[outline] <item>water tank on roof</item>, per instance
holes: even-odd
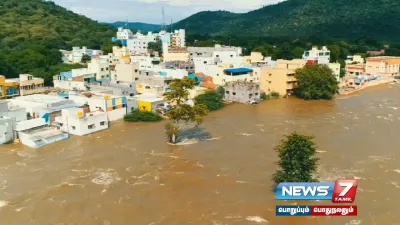
[[[77,113],[77,116],[80,118],[84,117],[83,116],[83,111],[82,113],[81,111]]]
[[[108,96],[104,96],[104,100],[109,100],[111,98]]]

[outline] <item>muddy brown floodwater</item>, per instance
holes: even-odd
[[[212,113],[206,118],[205,122],[186,145],[167,146],[162,123],[140,124],[117,122],[108,130],[83,137],[74,136],[69,139],[35,150],[16,144],[0,146],[0,225],[191,225],[218,225],[277,224],[281,225],[308,224],[389,225],[400,224],[400,85],[389,85],[364,91],[356,95],[329,101],[304,101],[296,99],[271,100],[256,106],[231,105],[220,111]],[[308,218],[275,217],[275,204],[296,204],[292,201],[278,202],[271,190],[271,175],[276,169],[274,163],[277,159],[273,148],[284,135],[294,131],[315,135],[319,150],[320,164],[319,175],[321,181],[332,181],[338,178],[360,179],[358,193],[355,204],[359,205],[359,217]],[[331,202],[314,202],[309,204],[327,204]],[[196,143],[195,138],[202,139]]]

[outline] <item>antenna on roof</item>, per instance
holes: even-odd
[[[171,27],[171,33],[173,33],[173,28],[172,23],[173,25],[172,19],[171,17],[170,29]]]
[[[161,29],[164,30],[165,30],[165,24],[166,24],[165,20],[165,16],[164,7],[162,7],[162,25]]]

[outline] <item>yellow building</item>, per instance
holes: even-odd
[[[7,80],[4,75],[0,75],[0,98],[7,98],[17,96],[19,95],[19,82],[16,80],[12,79]]]
[[[261,90],[267,93],[277,92],[282,95],[290,94],[295,87],[296,83],[295,74],[296,69],[302,68],[307,64],[306,60],[300,59],[296,59],[292,60],[277,60],[277,65],[274,67],[266,67],[262,68],[261,75],[261,80],[260,84]]]
[[[244,62],[248,64],[256,63],[261,62],[264,60],[264,55],[263,57],[262,53],[258,52],[251,52],[250,56],[244,56]]]
[[[21,96],[28,95],[44,93],[45,91],[44,83],[44,79],[40,78],[36,78],[29,74],[21,74],[19,79],[20,93]]]

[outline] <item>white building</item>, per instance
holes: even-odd
[[[68,138],[69,136],[68,134],[63,132],[55,127],[48,126],[44,118],[38,118],[36,119],[28,120],[16,123],[15,131],[17,132],[17,135],[22,144],[26,145],[32,148],[38,148],[48,144]]]
[[[93,133],[99,131],[109,129],[107,113],[98,111],[95,112],[85,113],[83,109],[79,108],[73,108],[71,109],[63,109],[61,117],[56,117],[56,123],[59,124],[62,131],[75,135],[81,136]]]
[[[182,48],[186,46],[185,31],[184,29],[178,29],[180,30],[175,30],[173,34],[172,32],[171,39],[170,47],[177,47]]]
[[[125,46],[121,47],[117,46],[113,46],[113,52],[113,56],[118,57],[129,56],[130,54],[130,53],[129,49]]]
[[[15,138],[14,132],[15,126],[15,118],[13,117],[0,116],[0,145],[12,142]]]
[[[148,45],[148,43],[152,42],[156,42],[159,40],[163,43],[167,43],[169,48],[170,47],[179,47],[181,48],[186,46],[185,32],[184,28],[179,30],[175,30],[174,33],[170,33],[165,31],[160,31],[160,33],[157,33],[149,32],[146,34],[141,34],[139,31],[135,34],[131,38],[127,39],[127,46],[131,53],[147,53]]]
[[[340,79],[341,66],[340,63],[329,63],[328,66],[333,72],[333,74],[336,78],[336,79],[339,83]]]
[[[124,29],[123,27],[119,27],[117,33],[117,39],[122,40],[126,40],[134,38],[134,36],[133,32],[129,29]]]
[[[90,92],[110,95],[123,96],[133,96],[137,95],[137,91],[136,84],[135,82],[128,82],[103,80],[103,81],[97,84],[88,85],[89,89],[90,87]]]
[[[25,108],[11,105],[11,103],[3,100],[4,101],[0,101],[0,116],[7,117],[11,117],[15,118],[15,121],[18,122],[22,121],[27,120],[27,113]]]
[[[116,96],[106,95],[102,95],[98,94],[100,95],[93,96],[87,99],[90,110],[91,111],[103,111],[107,113],[108,119],[109,121],[113,121],[123,119],[124,115],[126,115],[126,106],[127,102],[126,101],[126,97]]]
[[[97,50],[89,49],[86,47],[81,47],[83,48],[78,47],[74,47],[73,46],[72,51],[60,50],[62,54],[62,58],[65,64],[66,63],[80,63],[83,55],[88,55],[92,58],[95,56],[99,56],[103,54],[104,53],[100,50]]]
[[[11,104],[15,106],[22,107],[26,108],[26,112],[25,116],[30,115],[27,117],[35,118],[39,118],[40,116],[40,111],[50,107],[60,107],[64,105],[75,105],[74,101],[70,100],[57,96],[48,95],[40,94],[34,94],[36,95],[20,96],[13,99],[10,99]]]
[[[96,80],[98,80],[111,77],[110,76],[110,64],[108,60],[106,59],[97,58],[93,58],[89,64],[88,62],[88,66],[87,71],[88,71],[95,74]]]
[[[151,69],[157,67],[161,62],[161,61],[160,57],[152,57],[148,54],[141,54],[139,55],[132,55],[131,58],[131,62],[136,63],[138,63],[141,70],[146,69]]]
[[[307,60],[309,64],[312,63],[325,64],[329,64],[330,62],[330,50],[325,46],[323,46],[322,49],[318,49],[318,47],[312,47],[312,49],[308,51],[305,51],[302,58],[305,60]]]
[[[112,79],[112,80],[128,82],[134,82],[138,79],[136,79],[139,75],[139,63],[135,63],[133,62],[122,60],[115,66],[115,73],[113,78]]]
[[[347,56],[347,60],[344,62],[347,64],[361,64],[365,63],[364,57],[363,59],[361,55],[354,55],[352,56]]]

